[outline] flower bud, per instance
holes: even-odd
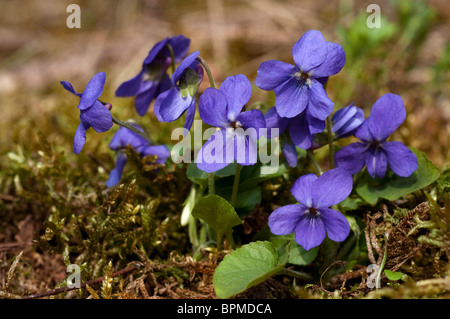
[[[341,138],[351,136],[362,123],[364,120],[364,115],[363,110],[353,105],[353,103],[348,106],[337,111],[335,113],[332,118],[332,131],[335,135],[336,138]]]

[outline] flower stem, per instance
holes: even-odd
[[[215,193],[215,175],[213,171],[212,173],[208,173],[208,194],[210,195],[214,195]]]
[[[199,56],[195,59],[201,63],[205,70],[207,74],[210,84],[210,85],[212,88],[216,88],[215,82],[213,77],[212,74],[211,70],[208,64],[207,63],[202,57]]]
[[[380,288],[381,284],[381,276],[386,263],[387,257],[387,241],[388,237],[386,233],[385,239],[386,238],[384,255],[383,256],[382,262],[377,275],[375,284],[375,288],[378,289]]]
[[[329,151],[330,169],[331,169],[335,168],[334,151],[333,135],[332,130],[331,115],[327,117],[326,122],[327,130],[327,134],[329,147]]]
[[[319,176],[323,174],[323,172],[320,166],[316,160],[314,156],[312,151],[311,150],[307,150],[307,153],[311,160],[316,170],[319,175]]]
[[[167,47],[170,53],[171,59],[171,63],[172,75],[175,71],[175,59],[173,47],[169,44],[166,44]]]
[[[311,275],[310,275],[307,273],[302,272],[293,270],[287,268],[283,268],[280,272],[279,274],[284,275],[290,276],[299,279],[308,281],[312,279]]]
[[[210,68],[206,61],[203,58],[199,56],[195,59],[202,65],[206,72],[210,83],[210,87],[215,88],[216,88],[216,85]],[[209,195],[211,195],[215,194],[215,189],[214,184],[215,176],[214,172],[208,174]]]
[[[153,142],[149,135],[145,132],[138,129],[129,123],[127,122],[122,121],[118,119],[111,114],[113,123],[126,128],[130,130],[139,135],[147,140],[151,143],[153,143]]]
[[[223,248],[223,233],[219,232],[217,232],[217,242],[216,246],[218,251],[221,251]]]
[[[233,189],[232,190],[231,202],[230,202],[233,207],[235,207],[236,203],[239,185],[240,174],[242,169],[242,165],[238,164],[237,163],[236,173],[235,173]]]
[[[333,139],[334,141],[332,130],[331,114],[327,117],[326,122],[327,134],[329,147],[329,151],[330,169],[336,168],[335,167],[334,152],[334,148]],[[324,90],[326,90],[328,82],[328,79],[323,85]]]

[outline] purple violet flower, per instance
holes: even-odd
[[[199,99],[199,113],[202,120],[207,124],[219,128],[203,146],[197,157],[197,164],[198,168],[208,173],[218,171],[234,161],[242,165],[252,165],[256,163],[257,157],[257,140],[259,137],[259,129],[266,127],[264,116],[260,110],[255,109],[247,111],[241,112],[244,106],[249,100],[252,94],[252,87],[250,82],[243,74],[239,74],[227,78],[222,84],[219,89],[211,88],[206,89]]]
[[[145,115],[152,101],[161,93],[171,88],[170,79],[167,74],[167,70],[172,63],[178,63],[187,55],[190,43],[190,40],[182,35],[179,35],[171,38],[167,38],[155,44],[143,62],[142,70],[134,77],[120,85],[116,92],[116,96],[123,97],[128,97],[135,96],[135,106],[138,113],[141,117]],[[173,61],[169,50],[168,45],[172,47],[175,61]]]
[[[76,154],[80,153],[86,141],[86,131],[91,127],[98,132],[106,132],[113,126],[112,117],[110,111],[102,102],[98,101],[98,99],[102,94],[106,79],[106,75],[103,71],[93,76],[87,85],[83,93],[77,93],[70,82],[64,81],[60,82],[66,90],[81,98],[78,107],[80,110],[80,123],[76,131],[73,143],[73,150]]]
[[[296,180],[291,189],[291,193],[297,200],[300,204],[292,204],[281,207],[272,212],[269,218],[268,224],[272,233],[276,235],[287,235],[295,232],[295,241],[306,250],[308,250],[321,244],[327,235],[332,240],[338,242],[344,241],[349,234],[350,228],[348,221],[341,213],[329,207],[337,204],[346,199],[351,192],[353,185],[352,176],[343,169],[336,168],[326,172],[319,177],[313,174],[309,174],[302,176]]]
[[[344,138],[353,135],[356,130],[360,127],[364,120],[364,113],[362,109],[358,107],[352,103],[348,106],[340,109],[333,114],[332,119],[332,131],[334,134],[335,138]]]
[[[295,44],[292,51],[295,66],[281,61],[273,60],[265,61],[259,66],[255,83],[258,87],[264,90],[274,90],[276,97],[275,103],[278,114],[282,117],[292,118],[305,111],[308,117],[323,121],[332,113],[334,104],[328,97],[323,85],[329,76],[336,74],[341,70],[345,63],[346,58],[345,53],[341,45],[331,42],[327,42],[319,31],[311,30],[305,33]]]
[[[388,165],[395,174],[402,177],[409,177],[418,167],[417,156],[403,144],[397,141],[387,142],[386,140],[404,121],[406,117],[406,110],[400,96],[391,93],[387,93],[379,98],[372,107],[370,116],[365,120],[357,130],[354,135],[363,142],[358,142],[345,146],[336,153],[335,158],[337,167],[345,168],[349,173],[354,174],[362,170],[365,165],[372,178],[384,178]]]
[[[109,188],[119,183],[124,167],[127,161],[127,156],[122,150],[129,146],[133,147],[134,149],[141,157],[154,155],[158,156],[154,163],[164,164],[167,159],[170,155],[170,152],[165,145],[151,145],[146,139],[132,131],[122,126],[116,133],[108,146],[113,150],[119,151],[117,156],[115,169],[111,170],[109,178],[106,184]],[[144,131],[138,125],[132,124],[135,127],[141,131]]]
[[[173,74],[171,80],[172,84],[172,88],[160,94],[157,98],[154,105],[154,112],[160,122],[169,122],[177,120],[186,110],[186,115],[185,128],[190,129],[192,125],[195,116],[196,102],[196,95],[200,84],[203,78],[203,68],[196,59],[201,51],[196,51],[183,60]]]

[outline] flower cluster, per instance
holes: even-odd
[[[154,100],[153,111],[159,122],[173,122],[186,113],[184,128],[190,131],[196,114],[198,99],[198,113],[202,121],[216,130],[202,146],[196,159],[197,168],[211,174],[236,161],[238,167],[257,164],[258,141],[264,134],[269,139],[280,139],[284,156],[289,167],[298,167],[297,148],[312,151],[328,143],[333,150],[333,141],[353,136],[361,140],[341,148],[330,160],[330,169],[324,173],[318,168],[319,176],[307,172],[294,181],[291,192],[298,203],[279,207],[270,215],[268,224],[273,234],[284,235],[295,233],[295,241],[307,250],[320,245],[327,235],[332,241],[343,242],[350,232],[349,223],[344,215],[337,211],[335,206],[347,198],[353,190],[353,175],[359,172],[365,167],[372,178],[383,178],[389,166],[392,172],[402,177],[410,176],[418,167],[416,155],[400,142],[386,140],[405,120],[406,112],[402,99],[397,95],[389,93],[380,97],[373,106],[369,117],[364,119],[364,110],[352,104],[334,111],[335,105],[326,92],[326,84],[330,77],[340,72],[346,61],[346,55],[341,45],[327,41],[319,31],[309,30],[294,44],[292,51],[294,65],[276,60],[263,61],[257,71],[255,85],[262,90],[273,91],[276,97],[274,106],[265,113],[258,109],[249,109],[246,105],[252,97],[252,84],[244,74],[228,76],[217,90],[208,66],[200,56],[200,50],[188,55],[190,40],[182,35],[165,39],[155,44],[143,62],[141,69],[137,75],[121,84],[116,91],[117,97],[133,97],[137,113],[141,116],[145,115]],[[106,75],[102,71],[91,79],[83,93],[77,93],[69,82],[61,81],[65,89],[79,97],[80,122],[74,138],[73,151],[78,154],[86,142],[86,131],[91,127],[98,132],[108,131],[114,123],[121,125],[109,144],[110,148],[118,153],[115,168],[111,171],[106,186],[111,187],[119,183],[127,158],[124,149],[131,147],[142,157],[154,155],[157,163],[164,164],[170,158],[170,150],[164,145],[155,145],[146,138],[144,130],[137,125],[120,121],[110,114],[111,105],[98,100],[103,91]],[[205,70],[212,86],[201,92],[200,87]],[[236,169],[235,186],[239,186],[239,173]],[[233,192],[231,203],[237,198]],[[172,66],[172,75],[167,73]]]
[[[326,118],[331,114],[334,108],[334,104],[327,95],[324,86],[330,76],[336,74],[343,68],[346,58],[343,48],[338,43],[327,42],[319,31],[309,30],[293,46],[292,53],[295,65],[275,60],[270,60],[262,63],[258,69],[255,84],[263,90],[273,90],[276,96],[275,106],[267,112],[266,119],[269,128],[279,128],[280,134],[287,130],[288,134],[287,139],[283,146],[283,152],[290,166],[297,166],[297,155],[295,146],[304,149],[309,149],[313,144],[315,134],[324,131]]]
[[[172,63],[178,63],[187,55],[190,43],[190,40],[182,35],[174,37],[165,39],[157,43],[150,51],[147,57],[144,59],[141,71],[134,77],[120,85],[116,91],[116,95],[120,97],[135,97],[135,105],[137,113],[141,116],[145,115],[152,101],[155,99],[163,92],[171,88],[170,80],[167,74],[167,70]]]

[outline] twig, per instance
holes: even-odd
[[[105,278],[105,276],[103,276],[87,282],[81,283],[81,284],[79,288],[75,287],[69,288],[71,287],[63,287],[43,292],[31,295],[25,296],[24,296],[20,299],[37,299],[54,295],[86,287],[87,285],[91,286],[102,282]],[[114,278],[125,274],[141,268],[140,264],[136,264],[136,265],[129,267],[113,273],[110,278]]]
[[[0,194],[0,200],[14,201],[18,199],[17,198],[11,195],[5,194]]]
[[[16,255],[16,257],[10,268],[8,272],[6,285],[5,289],[8,291],[10,287],[10,286],[14,280],[15,276],[16,273],[15,273],[17,266],[21,259],[23,254],[23,251],[21,251],[17,257]]]
[[[366,215],[366,226],[364,232],[365,234],[366,244],[368,251],[368,257],[370,261],[372,264],[376,264],[377,263],[374,256],[372,246],[370,237],[369,230],[371,224],[368,219],[367,214]]]
[[[381,217],[381,213],[377,212],[379,213],[374,214],[374,216],[369,216],[370,220],[370,232],[371,244],[373,248],[375,248],[376,251],[379,256],[378,259],[381,263],[381,260],[383,256],[384,251],[383,250],[380,246],[378,242],[376,231],[376,227],[373,225],[373,221],[380,217]],[[378,261],[377,264],[379,263]]]
[[[405,263],[412,257],[416,254],[416,252],[423,248],[423,246],[424,245],[420,244],[419,245],[412,249],[409,254],[405,257],[403,261],[400,262],[394,266],[389,270],[393,271],[396,271]]]
[[[27,244],[30,245],[32,244],[32,242],[28,243],[10,242],[6,242],[8,243],[1,243],[0,246],[0,252],[5,251],[7,251],[11,249],[20,248],[25,247]]]
[[[330,292],[324,288],[322,280],[323,277],[328,270],[335,265],[344,265],[347,263],[344,261],[335,261],[325,269],[325,271],[321,274],[320,278],[320,282],[321,288],[323,291],[327,291],[329,294]]]

